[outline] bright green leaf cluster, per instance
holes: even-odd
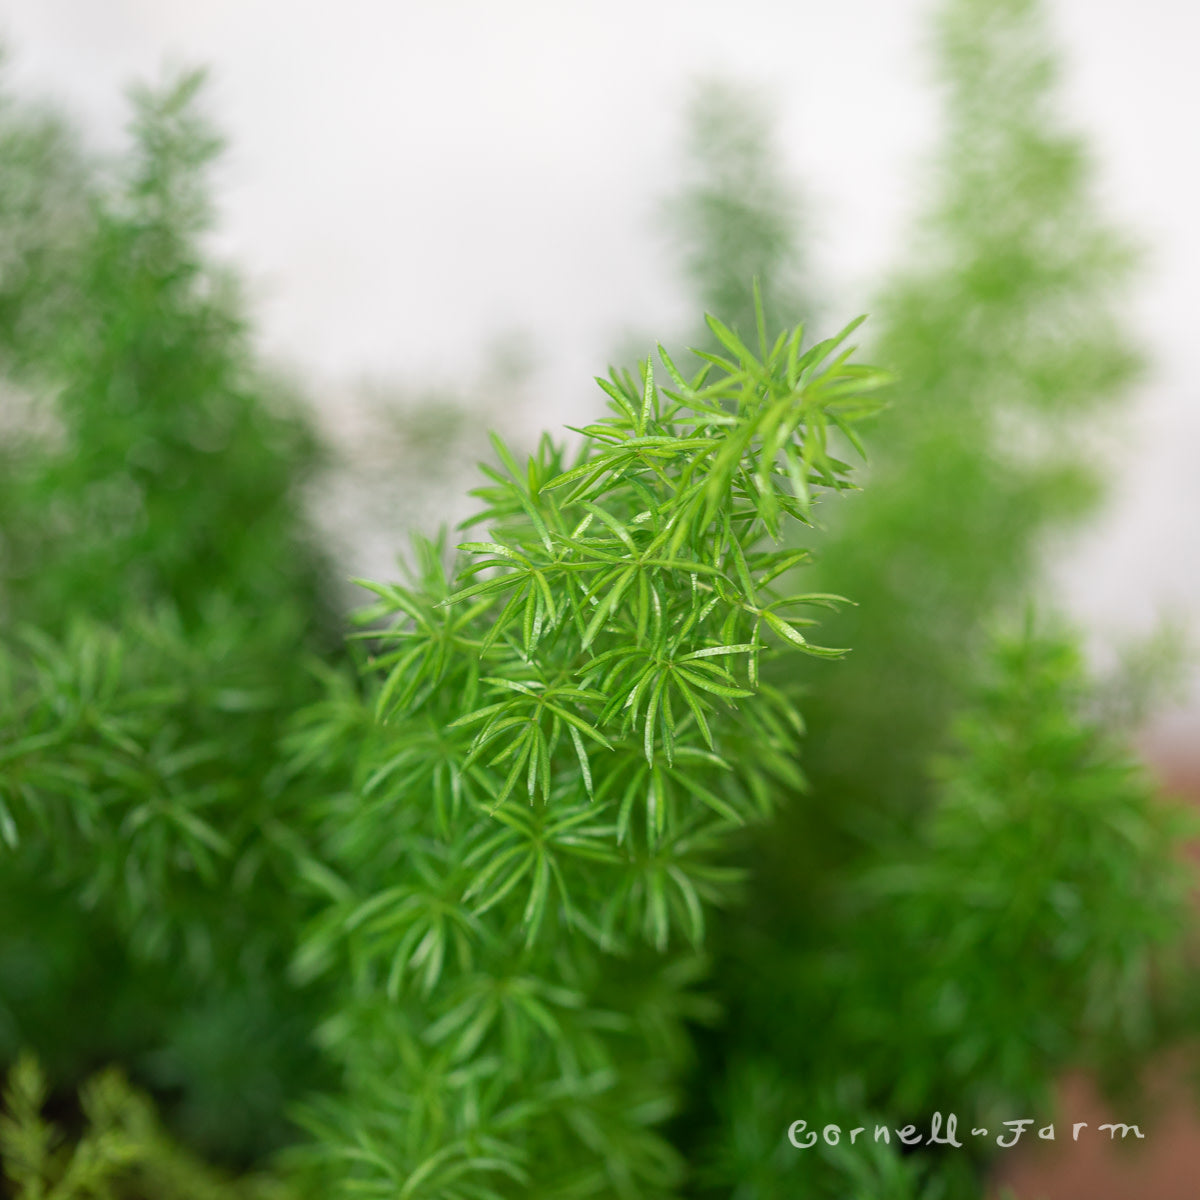
[[[705,1010],[692,988],[709,907],[727,902],[738,877],[726,861],[735,831],[770,814],[780,790],[801,784],[795,761],[801,722],[790,694],[763,681],[762,663],[785,655],[839,653],[809,642],[804,607],[837,600],[783,587],[806,555],[775,540],[807,520],[816,494],[849,486],[849,467],[834,455],[834,436],[855,443],[854,425],[877,408],[881,372],[850,363],[844,334],[804,349],[799,328],[752,354],[724,324],[711,322],[728,355],[711,355],[691,380],[661,355],[671,386],[659,388],[650,367],[602,380],[611,415],[578,431],[585,441],[573,458],[546,438],[523,468],[498,441],[499,467],[478,491],[487,538],[464,543],[456,575],[447,576],[436,546],[424,546],[422,577],[410,586],[372,585],[379,602],[367,612],[378,724],[361,739],[353,790],[333,793],[312,812],[317,842],[336,877],[313,882],[328,898],[295,965],[302,976],[332,971],[344,981],[345,998],[324,1029],[325,1042],[346,1067],[350,1094],[310,1113],[329,1175],[364,1195],[463,1197],[667,1194],[679,1167],[658,1126],[675,1109],[679,1070],[689,1054],[683,1021]],[[346,769],[344,742],[331,737],[305,760],[337,781]],[[327,718],[344,729],[337,699],[296,732],[301,754]]]

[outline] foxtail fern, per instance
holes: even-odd
[[[456,571],[444,571],[437,546],[424,546],[424,574],[409,586],[371,585],[379,601],[368,614],[374,721],[344,692],[312,712],[295,739],[306,770],[324,758],[334,784],[346,759],[347,731],[358,729],[354,787],[335,789],[312,811],[324,860],[302,864],[307,878],[329,898],[296,960],[298,974],[338,973],[345,992],[322,1037],[346,1072],[345,1095],[310,1109],[307,1121],[319,1138],[312,1162],[357,1195],[455,1198],[667,1195],[680,1179],[680,1163],[660,1129],[676,1108],[680,1069],[690,1054],[685,1023],[709,1010],[696,990],[708,907],[728,901],[738,877],[724,859],[738,828],[768,817],[782,791],[796,786],[800,717],[790,692],[764,682],[763,661],[792,654],[841,654],[809,642],[803,608],[837,600],[782,588],[808,554],[779,542],[788,527],[806,524],[817,493],[849,487],[850,468],[835,456],[836,441],[858,444],[854,424],[876,408],[881,373],[849,362],[843,334],[802,351],[799,327],[753,355],[723,324],[711,323],[725,350],[689,381],[661,354],[672,386],[659,389],[650,366],[603,380],[611,415],[578,431],[584,444],[573,458],[547,437],[524,467],[497,441],[501,464],[479,490],[481,539],[462,543]]]

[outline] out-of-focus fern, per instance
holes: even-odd
[[[198,244],[209,222],[202,175],[218,144],[196,112],[197,74],[161,91],[139,93],[133,130],[135,150],[114,188],[91,203],[83,235],[60,252],[53,333],[33,360],[18,321],[8,327],[6,340],[18,343],[16,381],[31,389],[49,420],[16,435],[5,449],[7,511],[3,514],[0,598],[10,621],[31,620],[48,633],[59,629],[77,612],[109,620],[167,598],[188,622],[209,618],[213,603],[234,604],[256,612],[266,638],[302,638],[320,599],[319,563],[296,515],[299,485],[317,450],[305,423],[254,367],[231,278],[205,261]],[[41,253],[35,243],[10,272],[19,278],[35,269],[24,259]],[[10,152],[31,171],[28,147],[16,142]]]
[[[1092,692],[1073,639],[1029,627],[996,639],[975,694],[957,722],[954,750],[938,764],[935,807],[910,840],[891,844],[889,854],[846,873],[825,898],[835,916],[824,928],[805,930],[805,947],[769,978],[743,981],[756,1006],[774,1002],[787,1019],[746,1033],[745,1044],[760,1043],[731,1073],[730,1098],[758,1089],[765,1103],[722,1113],[715,1178],[734,1185],[750,1167],[741,1143],[760,1149],[798,1117],[814,1128],[919,1124],[927,1135],[932,1112],[955,1110],[962,1124],[996,1128],[1016,1115],[1054,1118],[1053,1084],[1066,1066],[1089,1065],[1102,1071],[1153,1047],[1155,1006],[1182,964],[1194,875],[1181,848],[1197,831],[1195,817],[1161,797],[1115,736],[1092,712]],[[756,1170],[761,1182],[739,1193],[748,1197],[846,1195],[851,1151],[802,1153],[785,1145]],[[906,1166],[949,1187],[948,1196],[977,1197],[981,1185],[962,1169],[996,1151],[992,1144],[963,1136],[964,1150],[925,1150]],[[860,1169],[877,1147],[857,1155]]]
[[[72,1138],[42,1114],[49,1097],[47,1082],[35,1059],[25,1054],[10,1069],[0,1119],[0,1170],[14,1200],[288,1200],[292,1194],[280,1181],[265,1177],[230,1178],[207,1166],[174,1143],[162,1130],[149,1099],[132,1087],[118,1070],[109,1069],[87,1080],[78,1093],[82,1131]]]
[[[198,1143],[224,1154],[252,1157],[289,1136],[282,1110],[289,1095],[316,1079],[309,1001],[283,978],[304,901],[288,884],[294,841],[277,741],[289,714],[319,693],[308,664],[332,642],[323,563],[301,519],[300,490],[317,448],[302,411],[255,364],[232,282],[200,249],[209,218],[204,174],[218,144],[198,112],[199,75],[189,75],[158,91],[136,94],[132,151],[107,172],[82,160],[58,125],[9,105],[4,114],[0,300],[11,317],[0,330],[10,394],[21,398],[0,452],[0,675],[0,837],[5,841],[0,919],[0,980],[15,982],[0,995],[0,1054],[30,1042],[62,1082],[115,1054],[173,1095],[168,1112]],[[83,979],[96,1020],[85,1029],[76,1018]],[[82,180],[77,203],[62,201],[63,178]],[[116,954],[105,973],[95,969],[96,946]]]
[[[840,1010],[849,1028],[880,1028],[887,1018],[914,1048],[905,1064],[875,1062],[869,1044],[860,1045],[862,1070],[888,1082],[887,1101],[897,1109],[918,1110],[932,1101],[931,1084],[950,1091],[983,1116],[1002,1102],[1047,1102],[1056,1067],[1099,1060],[1111,1046],[1145,1047],[1151,1038],[1154,975],[1179,951],[1189,916],[1187,898],[1193,875],[1181,849],[1197,826],[1183,807],[1163,799],[1123,745],[1091,712],[1091,689],[1073,640],[1029,628],[997,640],[972,703],[956,722],[956,751],[937,765],[938,801],[908,855],[867,871],[858,923],[885,932],[857,964],[876,980],[853,994],[874,997],[857,1013],[849,1003]],[[908,957],[921,952],[926,960],[920,976],[902,987]]]
[[[781,152],[773,133],[767,97],[718,77],[695,82],[686,108],[685,171],[679,189],[662,205],[662,226],[681,263],[693,303],[702,311],[711,312],[748,342],[756,333],[755,284],[759,287],[765,310],[780,329],[812,316],[814,301],[806,276],[802,202],[799,193],[780,166]],[[691,343],[706,349],[720,349],[708,329],[700,328]],[[773,339],[778,328],[767,330]]]
[[[0,91],[0,282],[0,367],[7,371],[35,364],[48,353],[61,332],[71,291],[71,279],[88,232],[93,183],[90,165],[69,126],[55,114],[22,103]],[[4,69],[4,51],[0,46],[0,69]]]
[[[898,377],[889,408],[872,429],[868,486],[828,514],[827,528],[811,538],[821,588],[857,601],[828,620],[836,642],[855,647],[845,664],[795,663],[808,692],[803,760],[809,790],[756,845],[750,903],[720,929],[722,997],[730,1014],[695,1085],[698,1115],[684,1145],[719,1148],[710,1183],[748,1197],[891,1193],[857,1179],[842,1151],[813,1154],[807,1173],[776,1139],[802,1109],[839,1119],[925,1120],[939,1107],[1034,1102],[1066,1062],[1121,1061],[1127,1078],[1149,1039],[1143,1024],[1075,1021],[1070,1004],[1097,1014],[1115,993],[1104,972],[1145,960],[1182,930],[1182,914],[1168,884],[1159,892],[1148,877],[1172,878],[1176,843],[1147,786],[1081,750],[1074,784],[1060,762],[1061,795],[1013,791],[993,778],[991,806],[1044,805],[1046,809],[994,857],[948,854],[949,811],[963,824],[982,796],[947,791],[929,767],[980,684],[984,629],[997,612],[1019,608],[1036,582],[1045,539],[1091,509],[1099,494],[1097,460],[1088,461],[1088,424],[1126,393],[1139,365],[1119,312],[1133,259],[1129,244],[1097,217],[1089,195],[1089,165],[1081,140],[1064,133],[1053,112],[1054,59],[1037,0],[946,0],[936,20],[946,107],[945,141],[936,166],[937,199],[914,240],[913,259],[883,292],[875,353]],[[1046,722],[1081,720],[1071,651],[1035,637],[1024,643],[1029,679],[1004,676],[1012,696],[1027,687]],[[905,1178],[966,1197],[981,1194],[968,1155],[907,1162]],[[1018,937],[1005,909],[978,900],[984,882],[1035,910]],[[766,1115],[735,1103],[748,1089],[785,1098]],[[996,749],[976,737],[957,770],[981,769]],[[907,879],[913,891],[883,900],[871,888],[882,878]],[[1131,977],[1125,998],[1146,1017],[1152,994]],[[1109,819],[1141,832],[1141,843],[1107,837]],[[1045,729],[1029,728],[1024,752],[1046,754]],[[1091,803],[1102,814],[1094,831],[1077,810]]]
[[[235,767],[270,762],[272,744],[261,718],[286,709],[288,701],[268,664],[245,653],[254,631],[229,620],[186,637],[168,613],[158,619],[131,619],[121,632],[80,621],[58,640],[31,629],[3,649],[4,691],[0,698],[5,734],[0,742],[0,816],[11,849],[40,857],[51,878],[77,880],[83,904],[112,911],[140,957],[185,957],[198,969],[210,967],[216,957],[214,918],[218,912],[234,915],[218,879],[229,875],[253,887],[256,874],[271,870],[263,848],[273,824],[288,824],[280,780],[259,779],[260,796],[249,798]]]
[[[1056,61],[1038,0],[948,0],[937,17],[938,64],[943,86],[945,129],[933,179],[935,199],[913,239],[912,257],[883,291],[875,352],[898,376],[894,402],[876,429],[870,487],[835,515],[818,551],[823,587],[856,596],[858,607],[838,615],[834,624],[857,650],[844,673],[823,673],[812,707],[806,765],[815,786],[839,797],[856,839],[872,827],[865,814],[873,809],[910,810],[922,802],[928,756],[942,745],[951,715],[968,683],[983,621],[999,606],[1020,606],[1035,579],[1045,539],[1094,509],[1106,465],[1089,450],[1096,420],[1128,395],[1140,363],[1122,314],[1134,259],[1129,240],[1104,222],[1093,201],[1091,164],[1082,139],[1065,131],[1055,112]]]

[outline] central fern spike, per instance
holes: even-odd
[[[852,363],[844,343],[855,326],[804,350],[799,327],[754,355],[728,327],[709,319],[726,355],[702,355],[702,370],[688,380],[659,348],[669,385],[659,387],[650,364],[600,380],[611,413],[576,432],[584,440],[573,458],[546,436],[523,468],[500,441],[471,526],[482,530],[448,574],[439,545],[422,544],[418,577],[410,586],[368,584],[379,600],[367,613],[373,712],[355,764],[357,787],[327,800],[314,817],[329,866],[319,883],[329,897],[296,962],[299,974],[340,973],[346,996],[323,1036],[345,1069],[348,1092],[308,1111],[317,1163],[357,1195],[455,1198],[670,1195],[682,1168],[659,1128],[677,1105],[678,1080],[689,1053],[686,1023],[707,1014],[699,992],[706,908],[730,901],[739,877],[726,861],[738,827],[767,818],[780,796],[803,785],[796,764],[802,720],[788,691],[765,683],[759,667],[768,656],[843,653],[809,641],[807,610],[839,599],[786,588],[808,556],[788,534],[809,521],[816,495],[853,486],[839,446],[860,447],[854,426],[878,408],[882,371]]]

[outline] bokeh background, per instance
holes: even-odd
[[[294,372],[332,425],[349,424],[364,379],[378,391],[480,392],[519,381],[522,404],[513,421],[531,432],[594,412],[592,378],[627,346],[643,355],[665,331],[692,327],[688,294],[655,214],[682,177],[683,112],[692,81],[713,74],[766,91],[784,164],[804,199],[811,279],[832,318],[868,309],[883,273],[899,256],[921,193],[921,165],[937,142],[937,107],[930,86],[928,0],[846,0],[842,3],[582,2],[294,3],[283,0],[27,0],[8,0],[0,18],[16,86],[57,99],[104,147],[119,147],[126,121],[124,86],[185,64],[211,67],[208,107],[231,144],[217,174],[218,246],[245,274],[262,349]],[[1113,481],[1104,513],[1055,557],[1054,574],[1066,604],[1090,628],[1098,655],[1116,638],[1148,632],[1164,616],[1195,612],[1200,594],[1200,366],[1194,314],[1200,309],[1200,167],[1193,128],[1200,95],[1193,50],[1200,40],[1200,10],[1182,0],[1053,0],[1046,6],[1063,59],[1062,110],[1090,144],[1105,212],[1142,242],[1147,257],[1125,304],[1135,337],[1151,351],[1151,369],[1120,435],[1134,462]],[[346,573],[386,573],[396,540],[361,528]],[[1188,706],[1159,725],[1175,741],[1200,714],[1195,672]]]

